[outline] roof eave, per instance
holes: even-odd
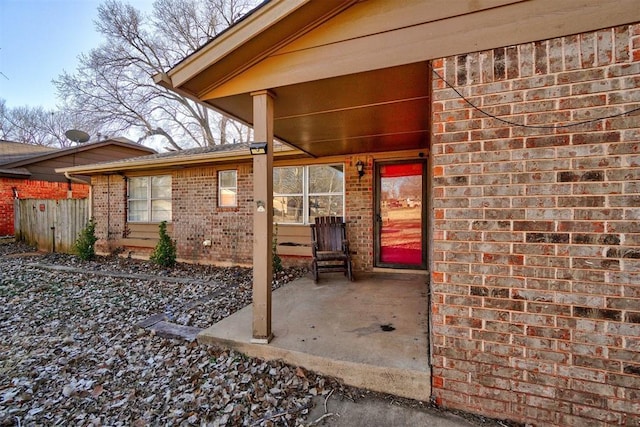
[[[213,88],[224,83],[280,47],[288,41],[356,3],[364,0],[335,0],[324,2],[309,0],[288,0],[284,1],[266,1],[248,15],[188,56],[166,73],[166,79],[160,74],[153,77],[156,82],[166,88],[177,92],[181,90],[198,99],[205,100],[204,96]],[[205,82],[193,83],[214,66],[217,71]]]
[[[77,175],[92,175],[116,173],[128,171],[141,171],[157,169],[173,169],[212,163],[216,163],[240,161],[249,161],[252,157],[246,149],[241,150],[198,154],[186,156],[182,158],[171,157],[151,159],[142,157],[138,160],[132,161],[111,162],[107,163],[54,169],[58,173],[67,173]],[[279,158],[284,157],[300,157],[306,155],[298,150],[286,149],[288,150],[278,151],[274,152],[274,156]]]
[[[225,31],[184,59],[172,68],[168,73],[176,87],[180,87],[186,81],[205,70],[212,63],[216,63],[234,52],[247,42],[257,36],[275,23],[312,0],[289,0],[285,2],[265,2],[256,9],[247,17]]]
[[[0,168],[0,176],[2,177],[20,179],[27,179],[31,177],[32,173],[24,168],[15,169],[11,168]]]
[[[252,128],[252,124],[241,118],[210,103],[199,99],[198,95],[182,88],[174,86],[171,77],[165,72],[155,74],[152,78],[154,83],[168,90],[176,93],[187,98],[200,105],[213,110],[242,124]]]

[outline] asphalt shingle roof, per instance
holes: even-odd
[[[202,154],[213,153],[219,153],[246,150],[248,153],[249,143],[236,143],[234,144],[227,144],[193,148],[159,153],[155,154],[134,157],[112,161],[100,163],[100,165],[108,165],[112,163],[119,163],[117,164],[139,162],[142,160],[171,159],[180,159]]]

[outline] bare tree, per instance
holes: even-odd
[[[140,141],[155,135],[161,135],[172,149],[225,143],[232,139],[246,140],[249,129],[221,117],[213,110],[154,84],[151,76],[169,69],[176,63],[214,37],[220,31],[235,22],[255,4],[256,0],[157,0],[154,4],[153,16],[146,16],[132,6],[118,0],[107,0],[98,9],[97,29],[105,38],[105,43],[80,57],[78,69],[73,74],[65,72],[55,82],[59,96],[64,100],[66,109],[88,116],[107,127],[111,133],[138,131]]]
[[[65,137],[65,132],[70,129],[80,129],[92,135],[97,135],[98,129],[87,117],[79,116],[63,110],[57,111],[46,110],[42,107],[31,107],[27,106],[12,108],[7,107],[4,100],[0,98],[0,139],[45,146],[68,147],[72,142]]]
[[[40,130],[39,121],[45,116],[42,107],[37,107],[33,108],[25,106],[5,110],[4,119],[9,129],[7,139],[18,142],[24,142],[32,144],[48,146],[53,144],[45,134]]]
[[[8,109],[6,105],[6,101],[0,98],[0,140],[9,140],[9,133],[11,128],[10,124],[5,118],[8,113]]]
[[[100,139],[103,134],[100,123],[92,121],[90,117],[78,115],[74,111],[59,110],[47,112],[41,123],[42,129],[49,134],[55,139],[55,145],[63,148],[71,146],[74,142],[68,139],[66,135],[67,131],[73,129],[81,130],[87,133],[90,137],[90,141],[96,141]]]

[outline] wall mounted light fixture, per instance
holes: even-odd
[[[255,155],[266,154],[267,152],[267,146],[268,148],[267,142],[255,142],[250,144],[250,151],[251,155]]]
[[[358,161],[355,165],[358,173],[359,179],[363,177],[361,176],[364,176],[364,163],[360,160],[358,160]]]

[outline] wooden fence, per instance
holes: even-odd
[[[15,200],[14,204],[15,232],[16,239],[37,247],[41,251],[72,253],[74,244],[79,234],[86,225],[89,219],[89,199],[69,199],[55,200],[25,199],[23,200]]]

